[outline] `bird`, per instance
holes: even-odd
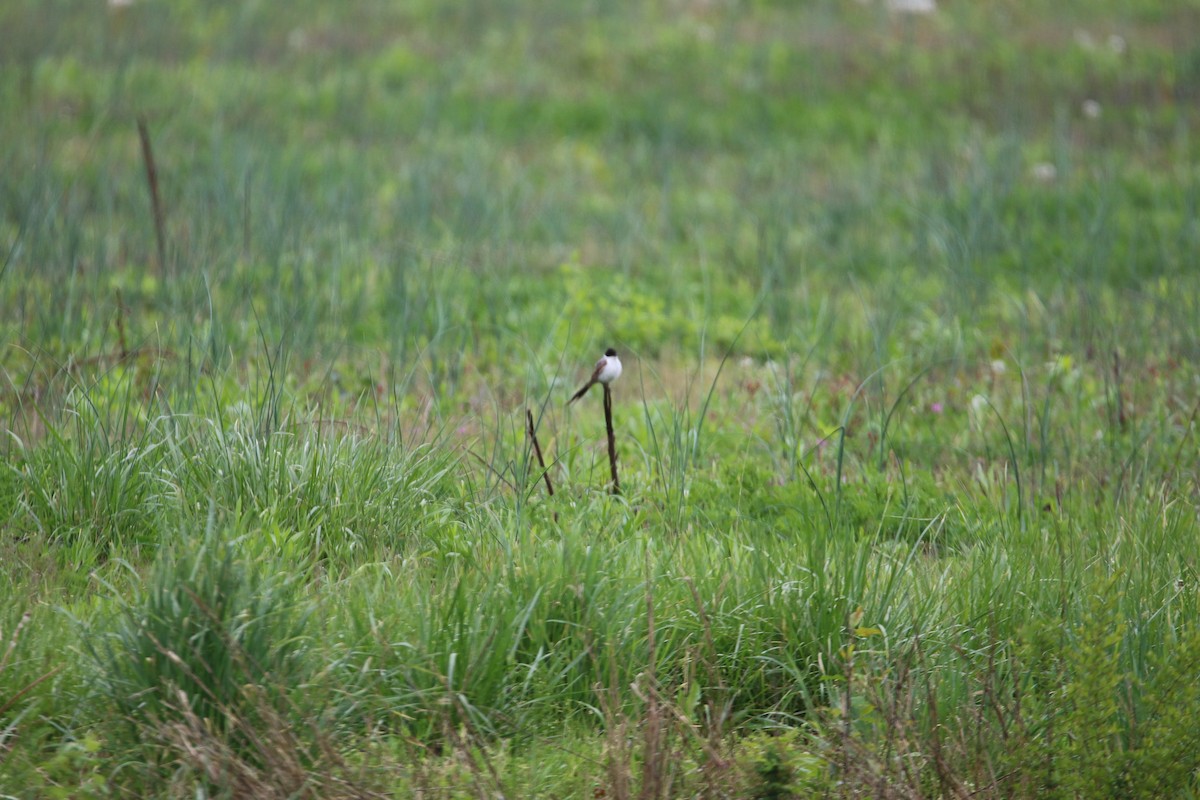
[[[586,394],[591,387],[597,383],[607,386],[616,380],[621,375],[622,365],[615,349],[610,347],[605,352],[604,356],[597,361],[593,372],[588,382],[572,396],[568,403],[568,405],[578,400]]]

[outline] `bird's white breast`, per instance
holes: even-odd
[[[622,371],[622,367],[619,357],[605,357],[596,379],[603,384],[609,384],[618,378]]]

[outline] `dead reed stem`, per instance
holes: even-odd
[[[151,198],[156,235],[158,262],[158,270],[161,275],[166,270],[166,247],[164,225],[164,216],[159,189],[157,171],[147,125],[144,117],[138,117],[137,125],[146,172],[148,186]]]
[[[610,387],[604,384],[604,407],[608,446],[608,451],[612,483],[611,488],[612,494],[617,495],[621,494],[617,465],[617,455],[612,413],[612,397]]]
[[[532,412],[527,407],[527,431],[533,447],[549,496],[554,496],[554,491],[550,476],[545,464],[542,452],[536,433]]]

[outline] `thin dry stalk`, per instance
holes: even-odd
[[[14,706],[19,700],[41,683],[57,674],[64,667],[60,665],[42,674],[27,684],[0,704],[0,715]],[[5,670],[24,630],[31,620],[31,613],[26,611],[14,630],[4,654],[0,659],[0,674]],[[0,731],[0,746],[9,738],[8,731]]]
[[[846,626],[848,643],[844,646],[843,669],[844,689],[843,694],[842,717],[843,722],[841,751],[842,757],[840,767],[843,776],[842,785],[842,798],[849,797],[850,747],[853,732],[852,719],[852,700],[854,669],[855,633],[856,622],[853,613],[847,611]]]
[[[443,735],[451,744],[455,752],[471,773],[475,790],[481,800],[504,800],[507,796],[500,776],[492,761],[486,756],[486,749],[482,746],[472,747],[472,739],[481,740],[471,732],[468,712],[459,693],[454,691],[443,675],[443,680],[447,695],[458,711],[458,715],[461,721],[462,734],[457,727],[448,713],[443,719]]]
[[[244,256],[249,257],[251,250],[252,237],[251,234],[252,229],[251,222],[251,173],[247,173],[243,183],[243,240],[242,244]]]
[[[731,762],[724,754],[725,734],[726,725],[731,716],[732,708],[727,685],[716,662],[717,652],[710,618],[693,580],[689,577],[684,580],[692,595],[703,627],[706,653],[700,660],[709,677],[710,684],[715,685],[716,691],[706,692],[705,703],[707,711],[705,722],[705,734],[703,746],[706,755],[702,768],[704,779],[703,796],[710,797],[719,784],[721,776],[728,772]]]
[[[123,360],[129,356],[129,350],[127,344],[126,332],[124,320],[126,309],[122,301],[122,296],[119,288],[116,292],[116,302],[117,310],[116,323],[118,338],[120,358]]]
[[[154,158],[147,124],[144,117],[138,117],[137,125],[145,167],[149,191],[151,199],[155,227],[158,259],[158,270],[161,275],[166,270],[166,247],[164,215],[159,188],[157,170]]]
[[[11,637],[8,645],[2,658],[0,658],[0,672],[2,672],[7,665],[12,654],[14,652],[23,630],[27,626],[31,619],[31,613],[26,611],[17,625]]]
[[[1116,403],[1116,413],[1118,425],[1122,431],[1126,430],[1129,422],[1122,390],[1122,381],[1120,357],[1119,351],[1114,349],[1113,354],[1113,366],[1112,370]]]
[[[333,761],[318,760],[300,741],[291,722],[275,711],[264,698],[259,696],[253,726],[230,709],[222,709],[226,716],[254,747],[254,760],[250,761],[223,737],[214,733],[211,725],[196,715],[186,694],[177,690],[178,704],[173,707],[177,717],[169,722],[160,721],[152,730],[157,739],[169,748],[181,770],[176,772],[176,781],[202,780],[215,787],[229,791],[231,796],[261,798],[270,800],[288,798],[339,798],[364,800],[383,797],[379,793],[343,776],[348,771],[330,742],[318,741],[318,753],[327,758],[334,753]],[[180,786],[175,794],[184,795],[188,787]]]
[[[147,742],[165,747],[182,770],[176,770],[176,781],[202,780],[214,787],[229,791],[231,796],[271,799],[298,798],[305,800],[376,800],[386,796],[371,788],[364,772],[348,766],[337,746],[314,720],[308,726],[313,740],[305,743],[292,719],[279,711],[263,686],[246,683],[241,694],[248,708],[240,711],[223,702],[217,710],[226,723],[223,733],[196,713],[189,695],[174,686],[175,703],[168,705],[172,719],[154,718],[144,728]],[[190,787],[182,786],[170,796],[188,795]],[[289,702],[292,712],[299,711]]]
[[[549,473],[544,460],[542,451],[536,433],[533,416],[531,410],[527,408],[526,412],[527,420],[527,432],[532,444],[547,490],[549,496],[553,497],[554,491]],[[557,513],[555,513],[555,518],[557,521]]]
[[[844,725],[830,725],[836,739],[828,759],[838,767],[840,782],[840,794],[844,797],[873,797],[879,800],[922,800],[925,796],[919,767],[925,760],[918,738],[912,734],[913,693],[910,684],[910,665],[903,659],[899,662],[896,680],[881,685],[871,681],[864,682],[862,693],[868,704],[881,712],[887,732],[882,748],[860,741],[858,737],[848,735]],[[845,703],[839,710],[844,717]]]
[[[613,425],[612,402],[612,397],[609,385],[603,385],[604,393],[604,406],[611,477],[611,493],[615,495],[621,494],[617,465],[617,456],[615,436]]]
[[[605,719],[607,794],[613,800],[631,800],[631,781],[630,766],[632,759],[627,736],[629,724],[628,718],[621,709],[620,695],[617,683],[618,673],[615,650],[609,647],[609,663],[610,685],[604,688],[599,682],[594,686]]]
[[[0,708],[0,714],[7,711],[24,696],[42,683],[55,675],[63,669],[62,664],[44,673],[33,680],[9,698],[5,702]]]
[[[656,669],[656,634],[652,577],[647,553],[646,596],[648,648],[648,664],[645,676],[645,696],[646,708],[643,729],[643,770],[640,797],[644,800],[655,800],[662,795],[665,784],[666,761],[667,757],[666,734],[658,691]],[[610,408],[609,394],[606,386],[606,412]],[[612,439],[610,423],[610,453]],[[615,487],[615,463],[614,459],[614,483]]]
[[[972,795],[954,773],[946,759],[942,741],[942,727],[937,708],[937,697],[930,678],[919,636],[915,641],[915,649],[924,678],[927,702],[930,716],[930,738],[931,759],[944,795],[964,799]]]

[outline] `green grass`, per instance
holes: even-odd
[[[945,4],[930,16],[897,15],[880,3],[502,3],[78,4],[16,0],[0,10],[9,45],[0,51],[0,263],[0,588],[0,796],[27,797],[868,797],[1193,797],[1199,790],[1198,471],[1200,172],[1196,139],[1200,12],[1191,2]],[[564,406],[585,367],[611,343],[627,364],[615,393],[622,496],[611,497],[599,400]],[[136,122],[149,128],[166,219],[161,260]],[[532,409],[555,494],[549,498],[524,427]]]

